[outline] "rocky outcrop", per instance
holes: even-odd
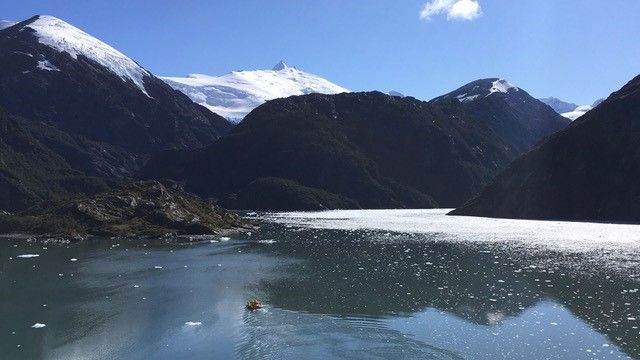
[[[130,183],[122,188],[40,208],[34,208],[21,213],[0,215],[0,232],[5,233],[16,232],[36,234],[59,235],[80,238],[88,235],[101,236],[166,236],[216,234],[248,228],[252,226],[236,215],[181,191],[175,186],[167,186],[154,181]]]

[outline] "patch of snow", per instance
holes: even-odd
[[[39,61],[37,67],[38,69],[46,71],[60,71],[60,69],[51,63],[47,60],[42,60],[44,61]]]
[[[200,74],[191,74],[186,77],[162,77],[163,80],[175,89],[184,93],[197,103],[203,106],[235,123],[239,122],[250,112],[267,101],[297,95],[304,95],[313,93],[334,94],[350,91],[316,75],[310,74],[280,62],[271,70],[236,71],[220,76],[212,76]]]
[[[488,96],[494,93],[507,93],[511,90],[514,89],[515,91],[519,91],[519,88],[516,87],[511,84],[507,81],[503,79],[500,79],[493,82],[491,87],[490,92],[487,96]]]
[[[17,22],[5,20],[0,20],[0,30],[13,26],[13,25],[17,24]]]
[[[220,237],[219,240],[222,241],[229,241],[230,239],[230,237]]]
[[[24,55],[29,57],[33,57],[33,55],[29,53],[19,51],[15,51],[12,53],[17,54]]]
[[[37,329],[46,327],[46,324],[42,323],[36,323],[31,326],[31,327]]]
[[[466,92],[465,94],[459,95],[455,97],[459,100],[459,101],[464,103],[473,101],[480,97],[480,95],[473,95],[467,96]]]
[[[39,42],[60,52],[65,52],[75,59],[79,56],[83,56],[96,62],[118,76],[125,81],[130,81],[144,93],[148,96],[144,86],[144,77],[151,74],[134,61],[107,44],[56,17],[41,15],[36,20],[25,26],[34,30]]]
[[[18,255],[17,258],[33,258],[41,256],[38,254],[24,254],[22,255]]]
[[[574,111],[563,113],[561,115],[566,118],[570,119],[574,121],[589,111],[593,109],[594,108],[590,105],[584,105],[582,106],[578,106]]]
[[[405,95],[399,92],[395,91],[394,92],[393,90],[388,92],[388,95],[398,97],[405,97]]]

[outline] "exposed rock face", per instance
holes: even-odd
[[[640,76],[638,76],[594,109],[581,117],[565,130],[554,135],[514,162],[477,196],[458,209],[452,214],[512,218],[575,220],[597,221],[640,222],[640,137]]]
[[[206,203],[191,195],[185,193],[176,188],[170,188],[158,182],[149,181],[133,183],[117,190],[102,193],[48,206],[43,208],[35,208],[18,214],[8,215],[0,215],[0,232],[22,232],[38,234],[56,234],[70,236],[94,235],[99,236],[152,236],[218,234],[222,232],[250,226],[238,216],[223,210],[212,204]]]

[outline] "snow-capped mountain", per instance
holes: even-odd
[[[200,74],[192,74],[187,77],[162,77],[162,79],[174,88],[186,94],[195,102],[203,106],[235,123],[240,122],[250,111],[269,100],[297,95],[302,95],[314,93],[333,94],[349,92],[349,90],[316,75],[310,74],[288,65],[281,61],[271,70],[236,71],[220,76],[212,76]]]
[[[494,217],[505,218],[612,222],[627,223],[640,223],[640,181],[640,157],[638,153],[638,135],[640,128],[638,117],[640,110],[640,76],[637,76],[572,125],[539,143],[530,152],[516,160],[500,174],[483,191],[452,213],[457,215]]]
[[[194,103],[180,92],[176,91],[126,55],[100,40],[64,21],[53,16],[39,15],[21,22],[0,31],[0,107],[4,107],[10,114],[19,115],[28,119],[50,123],[65,131],[123,147],[129,151],[146,154],[168,148],[188,148],[209,145],[233,126],[221,117]]]
[[[468,84],[460,88],[455,91],[432,100],[434,102],[450,99],[454,98],[463,103],[467,103],[486,98],[494,94],[508,94],[511,92],[517,92],[521,90],[519,88],[511,84],[507,80],[501,79],[484,79],[482,80],[478,80]]]
[[[144,78],[150,76],[150,73],[128,57],[112,47],[79,29],[57,18],[50,16],[40,16],[25,27],[34,30],[39,43],[50,47],[61,53],[65,52],[73,58],[77,60],[79,55],[87,58],[110,70],[124,80],[133,82],[144,94],[148,96],[147,92],[144,85]],[[43,69],[50,70],[59,71],[53,69]]]
[[[431,102],[459,101],[466,108],[473,113],[499,136],[505,144],[509,144],[509,151],[512,155],[517,156],[524,152],[541,139],[550,134],[563,128],[569,124],[568,120],[562,117],[545,104],[529,95],[526,91],[513,85],[504,79],[493,78],[474,81],[448,94],[435,98]]]

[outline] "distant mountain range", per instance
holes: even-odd
[[[552,98],[536,100],[523,89],[498,78],[477,80],[427,102],[395,92],[354,92],[280,62],[273,70],[240,71],[217,77],[196,74],[186,78],[158,78],[123,53],[62,20],[49,16],[36,16],[18,23],[0,22],[0,210],[20,213],[35,206],[42,210],[30,213],[45,216],[49,203],[61,210],[70,199],[111,199],[131,191],[127,184],[141,177],[167,182],[172,192],[181,193],[181,187],[229,208],[263,210],[311,210],[341,208],[407,208],[458,207],[455,214],[509,217],[640,222],[640,188],[635,185],[640,175],[640,155],[637,141],[640,107],[640,76],[598,106],[581,107]],[[27,224],[19,216],[3,223]],[[148,183],[150,189],[166,189],[163,185]],[[136,204],[124,206],[135,213]],[[153,206],[144,213],[155,214]]]
[[[554,135],[514,162],[477,196],[455,211],[456,215],[467,215],[514,218],[630,222],[640,222],[640,148],[639,144],[640,124],[640,76],[638,76],[595,108],[576,120],[569,128]]]
[[[477,192],[513,159],[543,137],[566,126],[569,122],[522,90],[511,86],[504,80],[490,79],[472,83],[453,93],[428,103],[409,97],[390,96],[378,92],[329,95],[308,95],[270,101],[251,112],[231,133],[204,150],[167,152],[153,158],[143,170],[144,176],[151,178],[168,178],[185,183],[187,189],[203,196],[219,198],[223,206],[239,209],[280,210],[312,210],[332,208],[415,208],[456,206]]]
[[[562,100],[552,97],[547,98],[538,99],[553,108],[556,112],[569,119],[573,121],[580,117],[600,104],[605,99],[599,99],[595,101],[592,105],[579,105],[562,101]]]
[[[234,123],[240,122],[250,111],[269,100],[313,93],[330,94],[349,92],[348,90],[316,75],[310,74],[288,65],[281,61],[271,70],[236,71],[220,76],[213,76],[198,74],[192,74],[187,77],[163,77],[162,79],[176,89],[186,94],[195,102],[226,118]]]

